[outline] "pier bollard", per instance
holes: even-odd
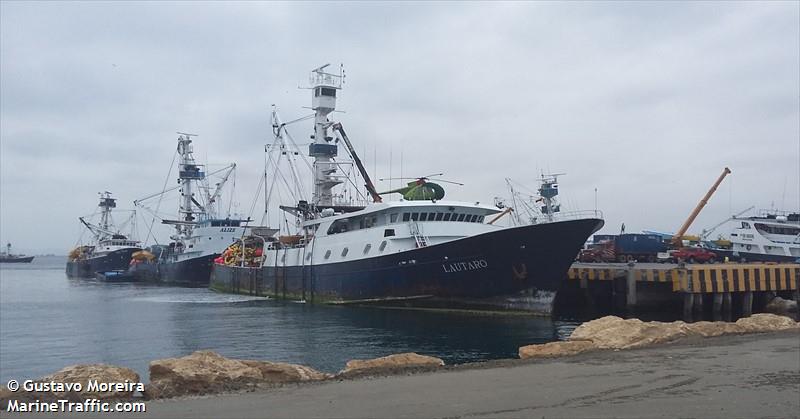
[[[629,310],[633,309],[637,303],[637,297],[636,282],[635,278],[634,269],[635,264],[632,262],[628,264],[627,276],[626,279],[627,280],[626,295],[626,308]]]
[[[747,291],[742,293],[742,317],[749,317],[752,315],[753,299],[753,295],[752,291]]]

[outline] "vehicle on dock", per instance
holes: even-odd
[[[93,278],[99,273],[127,269],[131,255],[141,249],[139,241],[130,238],[121,232],[119,228],[115,226],[112,216],[112,211],[116,206],[116,199],[111,197],[111,193],[107,191],[99,194],[100,221],[96,224],[80,216],[79,220],[91,234],[92,238],[87,245],[79,245],[69,252],[66,268],[66,276],[73,277]],[[135,212],[131,211],[131,215],[124,224],[132,226],[135,219]]]
[[[297,222],[283,221],[280,233],[256,235],[241,240],[218,257],[212,273],[211,288],[218,291],[260,295],[313,302],[354,303],[426,299],[447,301],[505,295],[525,290],[553,295],[585,239],[603,225],[603,219],[593,217],[509,227],[492,224],[490,217],[503,213],[496,205],[444,200],[445,189],[428,177],[417,178],[404,187],[378,193],[341,124],[329,120],[328,115],[335,110],[336,94],[341,87],[342,74],[327,73],[324,66],[311,71],[312,106],[315,124],[308,155],[313,158],[313,195],[280,208]],[[371,202],[340,200],[345,195],[333,189],[349,180],[340,174],[345,164],[341,158],[336,159],[339,143],[343,143],[363,180]],[[284,155],[295,155],[300,152],[273,110],[273,144],[265,149],[278,154],[264,159],[271,163]],[[384,202],[383,195],[401,194],[400,201]]]
[[[35,256],[28,256],[21,254],[13,254],[11,251],[11,244],[7,243],[5,252],[0,252],[0,263],[31,263]]]
[[[719,256],[714,251],[699,247],[686,247],[669,252],[671,260],[674,262],[699,263],[715,263]]]
[[[159,204],[164,195],[177,190],[180,195],[178,211],[178,219],[161,219],[161,223],[172,226],[175,230],[168,245],[152,248],[141,258],[128,258],[132,275],[142,280],[189,286],[208,286],[210,279],[213,262],[226,247],[246,234],[248,220],[228,216],[222,219],[217,214],[223,188],[237,166],[233,163],[207,174],[205,166],[196,162],[193,153],[192,138],[195,134],[179,133],[176,155],[178,162],[178,186],[162,191],[134,201],[135,205],[146,209],[158,219],[157,212],[148,206],[156,197]],[[216,175],[219,179],[213,187],[209,184],[209,178]]]
[[[594,235],[592,244],[580,251],[577,259],[581,262],[663,262],[667,261],[667,245],[659,235],[653,234],[643,234],[630,233],[618,235]]]

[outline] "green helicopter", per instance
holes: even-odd
[[[413,201],[432,200],[441,200],[445,195],[445,191],[443,187],[437,183],[429,182],[428,176],[416,178],[392,178],[395,179],[415,179],[407,183],[406,187],[391,190],[383,192],[379,192],[379,195],[394,193],[400,193],[405,200]],[[438,179],[435,181],[442,182],[451,183],[464,186],[462,183]],[[444,174],[433,174],[429,176],[440,176]],[[390,179],[378,179],[382,181]]]

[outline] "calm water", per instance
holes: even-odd
[[[517,356],[518,346],[555,340],[570,333],[576,324],[535,317],[486,315],[364,308],[320,306],[214,293],[205,289],[193,289],[136,284],[111,284],[85,279],[68,279],[64,273],[65,257],[37,257],[31,265],[0,265],[0,381],[38,377],[75,363],[107,363],[134,368],[146,380],[148,362],[155,359],[185,355],[199,349],[210,349],[230,357],[299,363],[329,372],[338,371],[351,358],[369,358],[410,351],[441,357],[449,364]]]

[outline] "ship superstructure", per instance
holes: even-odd
[[[743,216],[739,215],[732,217],[716,231],[722,231],[720,237],[728,242],[726,248],[714,250],[735,260],[742,260],[751,262],[760,261],[800,261],[800,212],[795,212],[772,210],[760,210],[755,216]]]

